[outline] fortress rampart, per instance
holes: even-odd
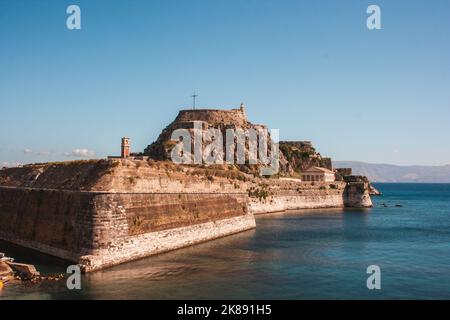
[[[21,168],[13,168],[0,171],[0,238],[27,247],[77,263],[87,272],[136,259],[255,228],[256,224],[254,214],[258,214],[293,209],[343,207],[347,205],[360,205],[366,189],[356,180],[349,190],[346,182],[324,183],[307,183],[292,179],[261,179],[233,171],[213,171],[206,169],[176,166],[171,163],[123,160],[79,161],[55,164],[32,165]]]
[[[368,186],[363,183],[355,183],[351,186],[344,182],[305,182],[295,179],[274,179],[273,181],[269,180],[260,183],[253,187],[254,192],[249,194],[249,211],[255,214],[260,214],[290,210],[329,208],[360,207],[371,207],[372,203],[368,194]]]
[[[207,109],[185,110],[181,110],[176,118],[174,122],[202,121],[207,122],[211,124],[231,124],[242,127],[245,127],[248,121],[243,107],[240,109],[220,110],[218,109]]]
[[[254,216],[248,212],[248,198],[245,191],[239,189],[222,177],[211,181],[205,176],[191,176],[181,172],[173,172],[169,169],[155,168],[142,161],[117,160],[92,162],[35,166],[2,170],[0,174],[0,238],[27,247],[80,264],[86,272],[154,254],[209,240],[250,229],[255,227]],[[101,171],[102,175],[87,180],[87,173]],[[78,182],[66,178],[68,171],[70,176],[78,176]]]
[[[224,195],[218,194],[153,194],[149,193],[135,194],[79,192],[24,189],[0,187],[0,203],[9,205],[2,206],[2,223],[0,227],[0,238],[21,245],[80,264],[86,272],[101,268],[224,236],[253,228],[255,224],[253,215],[248,214],[245,194]]]
[[[133,157],[130,149],[129,138],[122,138],[121,156],[105,160],[76,161],[28,165],[23,167],[0,170],[0,239],[5,240],[77,263],[87,272],[251,229],[256,227],[254,214],[291,210],[318,208],[370,207],[369,183],[365,177],[345,176],[334,182],[303,182],[295,178],[304,168],[312,166],[332,168],[331,159],[322,157],[312,146],[310,141],[280,143],[280,175],[263,179],[255,174],[257,168],[245,165],[191,166],[176,165],[169,161],[154,161],[168,159],[172,147],[171,132],[178,128],[192,128],[193,121],[203,121],[203,129],[232,127],[261,128],[247,121],[244,108],[239,109],[225,110],[181,110],[177,117],[139,157]]]

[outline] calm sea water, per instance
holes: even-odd
[[[450,184],[376,184],[385,195],[374,199],[375,208],[364,210],[315,210],[257,216],[257,229],[210,242],[125,264],[83,276],[81,290],[68,291],[64,282],[44,282],[37,285],[8,285],[0,293],[0,298],[17,299],[252,299],[450,299]],[[63,272],[66,266],[65,262],[0,243],[0,251],[5,251],[18,261],[35,263],[42,272]],[[366,286],[366,268],[370,265],[378,265],[381,269],[381,290],[368,290]]]

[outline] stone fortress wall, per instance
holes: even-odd
[[[236,182],[220,177],[199,176],[186,172],[154,167],[143,161],[118,160],[94,161],[29,166],[22,168],[13,168],[0,171],[0,238],[30,248],[81,264],[86,272],[142,257],[247,230],[255,227],[254,215],[248,212],[248,198],[245,188],[237,188]],[[93,172],[101,172],[97,177]]]
[[[290,169],[281,173],[287,177],[260,178],[247,168],[224,165],[220,168],[176,165],[167,160],[171,131],[181,127],[188,128],[193,121],[203,121],[207,127],[235,126],[244,128],[261,127],[248,122],[242,105],[240,109],[224,110],[181,110],[177,117],[144,152],[145,157],[128,157],[130,150],[128,138],[122,141],[122,158],[27,165],[23,167],[0,170],[0,239],[5,240],[77,263],[87,272],[174,249],[248,230],[256,227],[254,215],[278,211],[318,208],[368,207],[372,205],[368,191],[369,181],[356,177],[334,182],[303,182],[289,175],[307,165],[331,166],[331,159],[321,157],[312,146],[290,142],[284,144],[287,160],[282,153],[280,160],[281,167]]]
[[[248,121],[246,116],[244,107],[243,106],[239,109],[224,110],[216,109],[205,109],[185,110],[181,110],[175,120],[175,122],[204,121],[213,124],[233,124],[238,127],[245,127]]]
[[[13,168],[0,171],[0,238],[27,247],[80,264],[84,271],[91,271],[132,260],[255,228],[255,214],[295,209],[312,208],[343,207],[351,200],[353,205],[359,206],[358,199],[366,190],[362,188],[348,191],[346,182],[326,183],[304,183],[291,179],[260,179],[232,171],[214,172],[207,169],[181,167],[166,163],[162,164],[135,160],[118,159],[114,160],[80,161],[55,164],[32,165],[21,168]]]

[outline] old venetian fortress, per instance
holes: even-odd
[[[170,151],[177,142],[170,140],[172,131],[179,128],[192,129],[194,121],[202,121],[203,129],[216,128],[223,130],[230,128],[265,128],[248,122],[243,105],[240,109],[224,110],[182,110],[171,124],[164,129],[156,141],[150,145],[141,153],[131,153],[129,138],[122,138],[121,156],[97,160],[34,164],[0,170],[0,239],[65,259],[78,264],[87,272],[155,254],[222,237],[257,227],[254,215],[272,212],[310,208],[367,207],[372,205],[369,193],[370,184],[365,177],[352,176],[350,169],[333,169],[331,159],[320,156],[309,141],[280,142],[280,173],[271,177],[260,177],[256,165],[175,165],[170,160]]]

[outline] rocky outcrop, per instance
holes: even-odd
[[[178,142],[171,139],[172,133],[178,129],[185,129],[190,133],[191,141],[195,141],[194,134],[194,122],[201,122],[201,136],[206,139],[205,133],[210,129],[217,129],[221,131],[224,153],[226,149],[226,133],[227,129],[240,130],[248,130],[253,129],[257,132],[268,132],[268,150],[271,151],[271,144],[270,133],[265,125],[255,124],[248,121],[244,108],[225,110],[211,109],[181,110],[175,120],[164,129],[155,142],[145,148],[144,155],[148,156],[156,160],[170,160],[172,150]],[[254,175],[258,175],[261,165],[249,164],[248,158],[249,148],[248,143],[245,146],[246,161],[245,164],[238,164],[234,166],[243,172]],[[292,169],[281,152],[279,162],[280,166],[279,175],[291,175]],[[205,141],[203,147],[212,141]],[[222,154],[221,158],[224,162],[226,157]],[[204,152],[204,147],[201,151]]]
[[[369,194],[372,196],[380,196],[383,194],[371,184],[369,182]]]
[[[202,130],[206,130],[210,128],[222,129],[224,136],[226,129],[235,129],[237,128],[248,129],[254,126],[250,123],[249,123],[243,109],[220,110],[210,109],[206,110],[198,109],[196,110],[181,110],[175,120],[166,127],[155,141],[144,150],[144,154],[156,160],[171,160],[171,151],[175,144],[171,139],[172,131],[179,129],[186,129],[190,131],[194,130],[194,121],[201,121],[203,125]],[[192,141],[194,138],[192,134]]]
[[[7,265],[15,272],[20,274],[22,278],[29,280],[31,280],[35,278],[40,276],[40,274],[36,269],[34,265],[19,263],[11,262],[7,262]]]
[[[315,149],[310,141],[281,141],[279,145],[280,149],[293,171],[299,173],[311,167],[318,167],[325,168],[332,171],[332,163],[331,158],[323,157]]]
[[[12,269],[6,262],[0,261],[0,280],[4,279],[2,278],[7,278],[12,277],[14,273]]]

